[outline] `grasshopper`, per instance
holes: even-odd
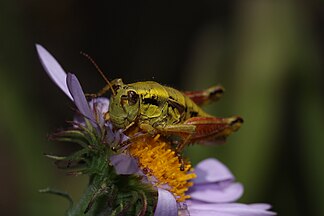
[[[153,81],[139,82],[128,84],[124,84],[121,79],[116,79],[111,82],[111,86],[114,92],[110,99],[109,111],[106,115],[106,119],[111,121],[115,128],[124,129],[126,134],[134,130],[134,128],[138,129],[146,135],[150,135],[161,134],[167,137],[173,135],[181,138],[180,142],[177,146],[177,152],[181,151],[187,144],[194,143],[207,144],[211,142],[219,141],[223,140],[234,131],[238,130],[243,122],[242,118],[238,116],[234,116],[229,118],[223,118],[215,117],[203,111],[200,106],[219,99],[225,90],[220,86],[213,86],[205,90],[197,91],[182,92],[170,87],[162,85]]]
[[[243,122],[242,118],[238,116],[234,116],[229,118],[220,118],[211,115],[202,110],[201,106],[217,100],[221,97],[224,91],[223,87],[217,85],[201,91],[192,91],[182,92],[171,87],[165,86],[153,81],[138,82],[129,84],[124,84],[122,79],[115,79],[110,82],[92,59],[88,55],[83,53],[95,66],[107,84],[103,89],[96,94],[89,95],[87,96],[98,97],[111,90],[112,94],[110,98],[109,109],[105,116],[105,120],[110,121],[116,129],[123,129],[124,133],[132,138],[128,141],[120,146],[125,146],[134,139],[144,136],[160,134],[167,138],[177,136],[180,140],[176,147],[176,151],[179,152],[188,144],[196,143],[203,144],[208,144],[211,142],[223,142],[228,135],[238,130]]]

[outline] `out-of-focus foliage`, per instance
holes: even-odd
[[[0,207],[2,215],[62,215],[69,204],[62,198],[37,193],[38,189],[49,186],[68,191],[77,199],[81,193],[80,189],[86,182],[85,178],[67,176],[55,168],[43,153],[69,154],[76,146],[48,142],[46,136],[57,129],[68,125],[64,121],[72,119],[71,103],[50,80],[42,69],[33,44],[39,43],[50,49],[66,70],[77,74],[85,90],[90,93],[97,91],[105,84],[96,71],[85,58],[78,54],[81,50],[88,53],[94,58],[110,79],[121,77],[128,83],[143,80],[152,80],[184,90],[201,89],[220,82],[228,90],[221,101],[206,108],[212,114],[222,116],[238,114],[244,117],[245,123],[240,131],[229,138],[227,144],[219,147],[191,146],[186,153],[195,163],[209,156],[217,157],[230,167],[239,181],[243,182],[246,191],[242,202],[269,202],[280,215],[324,215],[324,187],[323,156],[324,130],[323,63],[323,5],[310,1],[273,1],[267,0],[237,1],[177,1],[172,3],[103,1],[2,1],[0,9],[1,44],[0,57],[0,144],[1,184]]]

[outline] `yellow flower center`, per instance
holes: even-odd
[[[175,151],[171,148],[170,144],[160,139],[159,135],[153,138],[149,137],[134,141],[128,148],[129,153],[134,157],[138,159],[139,165],[142,170],[153,184],[154,186],[162,188],[172,192],[178,202],[182,202],[191,197],[185,193],[193,184],[193,182],[189,182],[190,179],[196,178],[196,174],[194,173],[190,163],[186,162],[182,163]],[[180,170],[182,165],[184,169]]]

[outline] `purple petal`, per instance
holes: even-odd
[[[212,203],[218,203],[231,202],[235,201],[241,197],[243,193],[243,185],[239,183],[231,183],[227,182],[227,185],[224,185],[224,181],[223,184],[219,184],[213,183],[208,184],[194,185],[192,190],[187,194],[191,196],[191,198],[194,200],[202,201]]]
[[[101,125],[103,125],[105,123],[105,119],[104,117],[106,112],[107,114],[109,107],[109,100],[108,98],[100,97],[101,98],[96,98],[92,99],[89,103],[91,109],[96,115],[97,122]]]
[[[195,184],[208,183],[223,181],[234,180],[234,176],[233,175],[227,167],[219,161],[215,159],[211,158],[204,160],[197,165],[195,169],[195,172],[197,176],[193,181]]]
[[[109,105],[109,99],[104,97],[100,97],[96,98],[93,98],[89,103],[90,107],[92,110],[96,109],[96,112],[101,115],[103,116],[107,111],[108,113]]]
[[[276,213],[269,211],[260,208],[261,205],[255,204],[250,205],[244,204],[235,203],[219,204],[209,204],[200,202],[188,201],[187,203],[189,211],[191,216],[200,215],[226,215],[235,216],[265,216],[276,215]]]
[[[271,209],[272,206],[270,204],[264,203],[256,203],[254,204],[250,204],[248,205],[254,208],[263,210],[267,210]]]
[[[99,125],[102,126],[106,123],[104,119],[104,115],[108,110],[109,103],[109,99],[107,98],[101,97],[99,98],[95,98],[89,101],[89,105],[92,113],[94,113],[95,117],[96,120]],[[79,124],[85,125],[85,122],[84,115],[80,115],[78,112],[74,117],[73,121]]]
[[[114,145],[116,138],[116,133],[112,130],[112,126],[111,122],[106,122],[105,126],[106,130],[106,140],[109,145],[112,146]]]
[[[228,213],[225,213],[217,211],[212,210],[196,209],[191,209],[190,212],[190,216],[240,216],[240,215]]]
[[[155,211],[154,216],[177,216],[178,214],[177,204],[175,199],[173,195],[168,191],[163,189],[158,188],[158,202]]]
[[[110,161],[111,163],[115,168],[117,174],[120,175],[128,175],[136,173],[139,170],[137,161],[132,157],[128,155],[124,154],[119,154],[117,155],[113,155],[110,157]]]
[[[80,84],[77,78],[74,74],[68,73],[67,76],[66,82],[69,90],[74,100],[74,102],[81,114],[82,114],[90,120],[94,122],[95,122],[95,119],[93,113],[90,108],[88,103],[84,95],[84,93]]]
[[[73,101],[72,95],[70,93],[66,84],[66,76],[67,76],[65,72],[60,65],[56,60],[45,48],[38,44],[36,44],[36,48],[41,62],[43,67],[49,76],[60,89]]]

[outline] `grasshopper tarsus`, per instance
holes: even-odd
[[[181,153],[177,152],[176,153],[176,154],[178,158],[178,160],[180,164],[180,171],[185,171],[185,164],[182,156]]]

